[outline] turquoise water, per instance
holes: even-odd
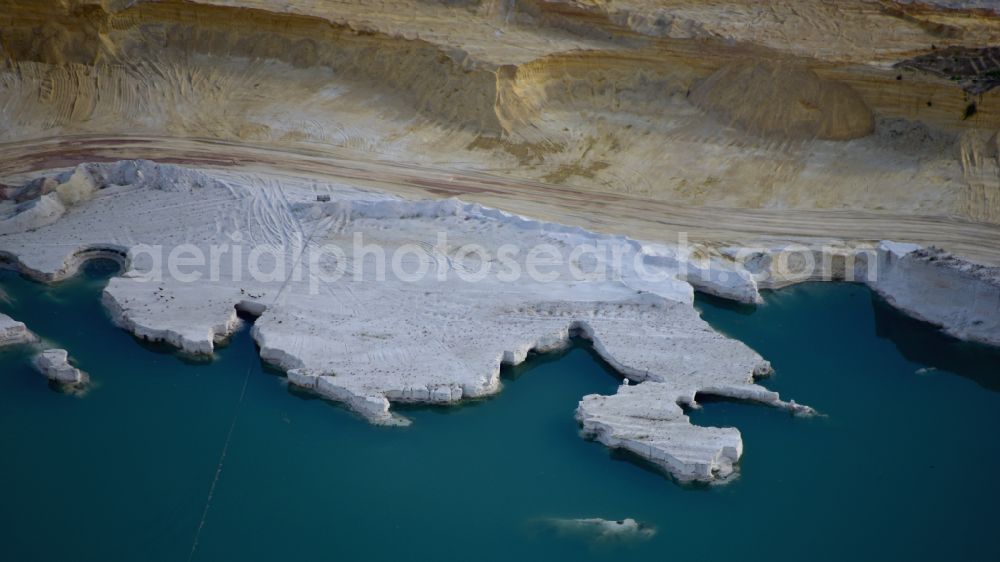
[[[742,430],[746,449],[739,480],[720,487],[681,487],[646,467],[579,438],[572,414],[582,394],[614,392],[618,380],[582,344],[560,354],[539,356],[506,374],[504,391],[494,398],[455,408],[407,408],[411,428],[373,428],[337,406],[288,390],[282,377],[261,367],[248,332],[240,332],[213,362],[190,363],[162,349],[143,345],[109,323],[98,301],[109,270],[94,261],[79,278],[48,288],[0,271],[0,282],[10,297],[0,308],[67,350],[92,377],[95,386],[84,398],[54,392],[28,365],[28,350],[21,348],[0,353],[0,560],[188,560],[201,519],[205,517],[194,559],[293,560],[724,560],[828,560],[859,559],[959,560],[1000,558],[995,532],[1000,486],[993,474],[1000,460],[1000,353],[953,341],[892,311],[859,285],[811,284],[774,292],[755,310],[701,297],[697,303],[707,321],[771,358],[778,372],[766,385],[827,414],[824,418],[798,419],[761,406],[713,401],[691,415],[697,424],[734,424]],[[658,528],[648,541],[608,542],[554,532],[539,521],[553,517],[635,518]],[[231,426],[231,438],[208,511],[204,509]],[[245,401],[236,410],[245,381]]]

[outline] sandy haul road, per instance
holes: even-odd
[[[677,242],[679,233],[685,233],[692,242],[748,244],[819,240],[872,241],[885,239],[937,246],[969,260],[989,265],[1000,265],[1000,225],[973,222],[948,216],[917,216],[854,210],[748,209],[690,206],[569,185],[558,185],[453,168],[398,163],[366,157],[349,150],[324,148],[322,152],[299,149],[293,151],[214,140],[135,136],[73,136],[0,144],[0,181],[15,183],[41,171],[71,167],[82,162],[145,158],[163,162],[243,170],[264,174],[282,174],[381,189],[413,199],[455,197],[541,219],[656,242]]]

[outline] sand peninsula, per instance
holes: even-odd
[[[738,429],[692,426],[684,412],[701,393],[748,400],[807,415],[813,411],[754,383],[771,370],[766,360],[745,345],[712,331],[691,305],[695,290],[753,304],[761,291],[811,279],[865,282],[899,309],[962,339],[1000,345],[1000,98],[998,93],[1000,14],[974,2],[818,1],[689,1],[347,2],[165,1],[73,1],[48,4],[0,0],[0,120],[0,262],[42,282],[59,282],[92,256],[116,259],[124,268],[103,293],[113,321],[142,339],[165,342],[188,354],[208,356],[250,315],[262,358],[286,372],[289,382],[344,405],[373,423],[400,424],[391,403],[452,403],[498,392],[500,368],[582,336],[626,379],[615,395],[582,397],[576,414],[585,435],[645,458],[679,480],[716,481],[731,477],[744,447]],[[4,334],[29,329],[3,317]]]

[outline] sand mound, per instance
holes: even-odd
[[[726,65],[696,85],[691,92],[691,101],[701,108],[755,134],[796,139],[811,139],[845,140],[866,136],[874,130],[873,114],[859,94],[846,84],[821,78],[813,71],[788,63],[763,61],[739,61]]]

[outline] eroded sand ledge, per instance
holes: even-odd
[[[694,405],[698,393],[750,400],[804,414],[813,412],[753,383],[771,371],[768,363],[745,345],[714,332],[691,307],[692,285],[678,278],[682,271],[703,290],[744,301],[759,299],[758,290],[807,280],[777,267],[768,249],[740,262],[694,256],[701,253],[532,220],[457,200],[407,201],[385,194],[291,178],[202,171],[144,161],[125,161],[113,164],[89,164],[15,189],[23,202],[8,206],[0,222],[0,256],[29,276],[49,283],[68,277],[89,257],[100,256],[120,260],[126,271],[110,281],[102,299],[116,323],[141,338],[168,343],[187,353],[208,355],[240,325],[237,309],[259,316],[252,333],[263,359],[285,370],[291,383],[343,404],[375,424],[408,423],[390,410],[392,402],[451,403],[498,392],[500,365],[521,363],[530,351],[561,348],[574,334],[591,340],[599,355],[635,385],[623,385],[614,396],[584,396],[576,413],[586,435],[649,460],[680,480],[710,481],[730,476],[743,451],[738,429],[692,426],[680,405]],[[936,324],[957,337],[1000,344],[1000,283],[995,269],[972,265],[934,250],[886,242],[842,265],[833,277],[848,278],[848,267],[860,281],[873,265],[878,275],[867,283],[906,313]],[[492,273],[470,282],[461,276],[484,266],[476,254],[457,255],[453,249],[472,242],[491,250],[507,243],[524,249],[543,244],[567,248],[588,244],[608,248],[624,258],[612,263],[596,259],[613,274],[596,279],[576,279],[560,264],[555,282],[523,276],[513,281]],[[183,245],[228,256],[206,270],[161,271],[162,276],[150,277],[160,259]],[[388,255],[408,246],[400,262],[404,272],[431,271],[420,279],[373,279],[377,269],[354,245],[358,233],[369,248],[377,246]],[[252,254],[263,248],[281,258],[271,263],[255,262]],[[314,252],[330,244],[345,250],[344,256]],[[638,267],[659,276],[652,282]],[[339,271],[339,280],[323,278]]]
[[[753,280],[754,290],[775,289],[807,281],[843,280],[864,283],[894,306],[910,316],[931,324],[955,338],[992,345],[1000,345],[1000,268],[968,262],[938,248],[886,241],[875,243],[825,243],[797,244],[793,246],[780,246],[749,249],[737,247],[725,248],[723,254],[740,257],[739,262]]]
[[[522,363],[529,351],[562,348],[574,334],[590,339],[599,355],[636,385],[623,385],[614,396],[584,396],[576,413],[585,434],[611,447],[632,451],[681,480],[711,481],[731,475],[743,449],[738,429],[692,426],[680,405],[694,405],[698,392],[749,400],[801,413],[812,412],[754,383],[754,378],[770,373],[770,364],[746,346],[713,331],[691,306],[692,285],[677,278],[683,263],[702,288],[746,302],[758,298],[758,289],[807,280],[773,274],[766,283],[757,283],[754,270],[775,270],[767,251],[739,265],[716,258],[694,258],[695,253],[533,220],[457,200],[409,201],[376,192],[291,178],[201,171],[144,161],[125,162],[84,165],[55,177],[26,184],[34,198],[11,208],[0,222],[0,254],[24,273],[42,281],[55,281],[73,274],[83,259],[97,255],[120,260],[126,271],[109,282],[103,300],[116,323],[141,338],[168,343],[188,353],[207,355],[240,325],[237,309],[260,316],[252,330],[263,359],[285,370],[291,383],[342,403],[375,424],[408,423],[391,412],[392,402],[451,403],[498,392],[500,365]],[[881,243],[870,256],[882,275],[870,285],[907,313],[938,324],[957,337],[997,343],[1000,294],[994,271],[909,245]],[[507,243],[526,248],[542,244],[564,247],[586,244],[615,248],[626,259],[606,265],[614,274],[595,280],[573,280],[561,264],[556,282],[543,282],[524,276],[512,282],[492,274],[470,283],[457,275],[482,266],[475,253],[456,258],[453,249],[472,242],[491,249]],[[200,279],[148,278],[156,262],[150,249],[160,244],[167,251],[185,244],[205,250],[228,248],[228,257]],[[418,280],[373,280],[373,270],[352,244],[357,233],[387,253],[410,244],[400,264],[410,273],[424,266],[433,273]],[[282,260],[259,267],[266,277],[253,277],[248,270],[254,248],[272,249]],[[347,251],[343,257],[321,254],[316,263],[330,267],[300,270],[314,249],[333,244]],[[24,220],[48,196],[63,206],[56,217],[45,214]],[[661,276],[655,283],[640,275],[635,264]],[[319,278],[339,265],[343,276],[335,281]],[[860,260],[852,264],[859,279],[870,263]],[[437,236],[448,235],[443,251]]]
[[[694,404],[697,392],[746,399],[805,414],[811,410],[785,401],[752,380],[769,372],[769,364],[746,345],[712,331],[691,306],[692,286],[673,277],[674,264],[660,252],[650,260],[637,242],[536,221],[452,200],[412,202],[356,189],[283,179],[214,174],[145,162],[124,163],[83,166],[58,178],[57,186],[85,174],[93,184],[87,199],[67,204],[62,214],[34,229],[0,235],[0,251],[25,274],[50,282],[73,274],[82,254],[128,252],[127,270],[108,284],[103,300],[116,322],[139,337],[169,343],[188,353],[207,354],[238,326],[237,308],[261,315],[252,329],[263,359],[286,370],[290,382],[342,403],[375,424],[407,423],[391,411],[391,402],[451,403],[498,392],[500,365],[521,363],[530,351],[562,347],[575,332],[592,340],[599,355],[635,383],[611,397],[585,396],[577,413],[585,433],[612,447],[629,450],[653,462],[680,480],[713,480],[731,475],[743,448],[738,429],[692,426],[678,404]],[[455,257],[432,249],[438,232],[448,233],[448,249],[474,242],[493,249],[501,244],[570,246],[583,243],[606,244],[664,274],[656,285],[641,280],[627,258],[609,280],[543,282],[525,278],[509,283],[492,276],[472,283],[456,278],[458,272],[478,269],[476,256]],[[356,255],[346,254],[344,279],[323,284],[309,272],[298,279],[291,273],[310,248],[336,243],[350,252],[355,232],[389,252],[405,244],[414,244],[403,267],[412,272],[423,262],[444,272],[418,281],[370,280]],[[230,245],[241,261],[222,260],[217,280],[147,279],[153,262],[141,245]],[[256,281],[244,271],[254,247],[278,248],[290,273]],[[16,213],[3,221],[19,224]],[[22,214],[38,203],[20,205]]]

